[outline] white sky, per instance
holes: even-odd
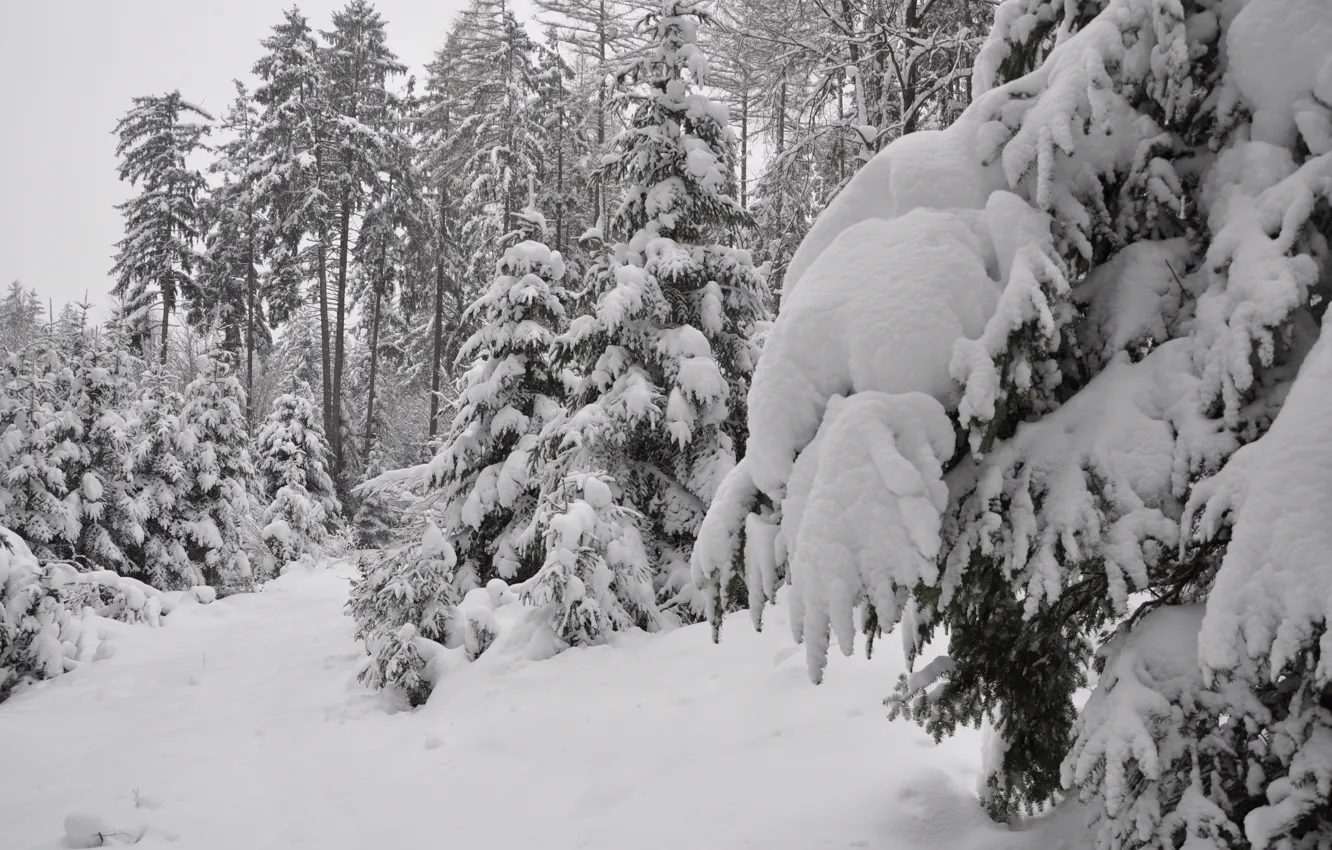
[[[116,176],[114,126],[134,96],[180,89],[184,96],[217,116],[232,97],[232,78],[249,79],[249,70],[262,52],[259,43],[292,0],[0,0],[0,289],[16,278],[59,307],[66,301],[81,299],[86,291],[95,304],[106,304],[114,246],[122,231],[115,205],[129,195]],[[465,0],[376,0],[375,5],[388,23],[389,45],[416,73],[443,42],[448,25]],[[346,0],[307,0],[298,4],[316,29],[328,29],[331,12]]]

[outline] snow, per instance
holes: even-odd
[[[1199,484],[1189,508],[1205,532],[1214,529],[1226,512],[1234,513],[1232,537],[1209,600],[1201,638],[1201,662],[1210,671],[1240,669],[1248,659],[1269,661],[1273,676],[1298,659],[1309,644],[1318,641],[1322,654],[1315,675],[1320,683],[1332,680],[1332,632],[1323,632],[1332,613],[1332,569],[1328,569],[1332,542],[1332,455],[1326,449],[1326,423],[1332,415],[1332,395],[1326,390],[1332,380],[1332,338],[1326,328],[1307,357],[1281,411],[1264,437],[1238,450],[1221,473]]]
[[[1292,107],[1312,95],[1318,95],[1325,106],[1332,105],[1332,98],[1327,97],[1332,77],[1332,55],[1327,47],[1332,41],[1332,6],[1322,0],[1251,0],[1235,17],[1226,35],[1230,75],[1253,110],[1253,140],[1287,147],[1295,141],[1296,113]]]
[[[873,219],[892,219],[918,208],[941,209],[982,209],[991,193],[1006,187],[1002,171],[996,166],[983,164],[976,154],[979,125],[965,116],[944,131],[926,130],[899,137],[866,163],[820,214],[786,268],[782,296],[782,309],[815,260],[843,233],[858,223]]]
[[[143,829],[142,848],[318,847],[322,850],[433,846],[445,834],[451,848],[485,850],[709,847],[805,850],[822,847],[879,850],[1046,850],[1073,845],[1077,822],[1042,821],[1038,832],[989,824],[974,799],[976,733],[965,733],[938,745],[911,723],[888,723],[877,706],[899,669],[892,660],[834,659],[824,686],[811,688],[784,626],[755,633],[740,613],[716,647],[704,625],[651,636],[634,630],[603,646],[571,650],[533,662],[495,645],[474,663],[453,666],[429,703],[413,712],[353,682],[361,654],[342,609],[352,568],[339,563],[313,569],[295,567],[260,592],[177,609],[163,629],[122,626],[114,637],[118,652],[0,704],[0,753],[25,769],[0,776],[0,819],[5,847],[55,850],[98,827]],[[787,610],[780,604],[768,614],[781,626]]]
[[[751,433],[748,447],[751,476],[760,490],[775,496],[789,473],[794,456],[815,434],[830,396],[867,391],[890,393],[919,391],[948,403],[957,393],[948,369],[955,340],[979,337],[998,300],[999,290],[986,269],[994,253],[965,218],[955,213],[918,209],[892,220],[870,219],[851,226],[808,269],[798,290],[789,291],[756,368],[749,403]]]

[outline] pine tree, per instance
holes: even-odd
[[[41,560],[71,557],[82,526],[78,489],[83,481],[72,474],[82,459],[82,422],[67,406],[65,361],[55,341],[46,338],[26,348],[6,353],[3,390],[0,394],[0,467],[5,470],[4,486],[0,488],[0,525],[18,534]]]
[[[586,183],[588,207],[587,218],[593,227],[604,228],[608,211],[616,196],[615,187],[605,185],[611,175],[597,171],[595,167],[606,153],[620,123],[614,98],[612,79],[622,63],[633,57],[643,48],[644,33],[633,25],[653,4],[636,0],[539,0],[536,5],[545,16],[543,22],[554,30],[556,41],[568,48],[576,65],[581,71],[570,93],[573,99],[572,114],[586,116],[588,179]],[[557,239],[557,248],[563,250],[561,241]],[[545,180],[548,192],[552,181]],[[569,231],[575,238],[579,232]]]
[[[458,353],[460,362],[472,364],[464,375],[452,425],[440,451],[430,463],[429,486],[439,489],[444,531],[458,554],[458,573],[453,580],[461,593],[484,585],[493,577],[522,581],[531,576],[541,561],[537,547],[524,536],[537,504],[537,482],[531,475],[541,431],[562,412],[563,385],[549,358],[550,344],[567,322],[563,305],[565,267],[561,255],[544,245],[545,220],[530,202],[523,215],[523,228],[530,237],[505,249],[491,287],[467,311],[479,328]]]
[[[90,337],[76,336],[61,350],[69,375],[67,389],[68,409],[78,423],[79,457],[65,471],[71,490],[76,486],[79,494],[80,533],[75,545],[75,558],[83,568],[106,569],[132,576],[138,568],[132,557],[143,532],[131,507],[134,490],[132,472],[126,460],[133,442],[135,425],[128,413],[139,390],[138,379],[144,364],[129,354],[116,332],[99,332]]]
[[[203,176],[186,161],[199,148],[209,126],[188,121],[192,116],[208,122],[212,117],[174,91],[166,95],[135,97],[130,111],[116,125],[120,180],[139,186],[139,194],[117,207],[125,218],[125,237],[119,242],[113,273],[117,280],[112,292],[124,300],[124,320],[131,345],[146,353],[151,331],[151,312],[159,309],[160,362],[166,362],[170,316],[192,292],[195,263],[194,243],[200,238],[202,229],[199,203],[207,185]]]
[[[8,698],[14,689],[27,682],[51,678],[77,666],[80,655],[86,655],[90,637],[95,646],[96,627],[70,609],[60,598],[58,587],[69,577],[56,565],[45,567],[39,563],[22,538],[8,528],[0,527],[0,703]]]
[[[656,37],[652,47],[627,70],[624,78],[636,86],[618,95],[632,110],[629,127],[616,141],[614,154],[605,167],[624,184],[624,200],[613,221],[612,231],[619,239],[602,265],[590,272],[596,303],[592,315],[577,317],[556,345],[584,377],[567,425],[586,456],[570,468],[608,473],[622,491],[623,505],[642,515],[641,533],[663,602],[686,620],[700,616],[702,600],[695,595],[687,567],[693,539],[718,483],[745,449],[744,402],[754,361],[748,338],[756,322],[764,318],[764,282],[745,251],[723,246],[747,220],[736,200],[724,192],[735,147],[724,109],[693,89],[705,78],[706,60],[697,48],[697,28],[707,15],[693,7],[673,2],[644,23]]]
[[[262,537],[282,564],[297,560],[304,554],[316,551],[325,540],[329,531],[340,524],[341,507],[327,469],[329,454],[326,440],[306,386],[278,397],[256,440],[256,469],[269,500],[262,519]]]
[[[523,586],[523,601],[549,611],[551,629],[567,645],[587,645],[603,641],[610,632],[637,627],[655,629],[665,621],[658,608],[649,555],[638,529],[642,517],[622,504],[625,497],[610,477],[601,472],[573,471],[553,483],[546,474],[532,526],[540,532],[546,556],[537,573]],[[554,464],[551,472],[568,468]]]

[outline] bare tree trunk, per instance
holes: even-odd
[[[740,170],[739,202],[742,208],[747,210],[747,196],[748,176],[747,176],[749,132],[748,133],[749,103],[747,87],[741,94]]]
[[[447,190],[441,185],[440,198],[438,244],[435,273],[435,294],[430,403],[429,410],[428,436],[432,441],[438,433],[443,347],[443,313],[445,278],[447,219]]]
[[[246,375],[246,420],[252,434],[255,426],[255,417],[253,396],[254,386],[254,352],[256,293],[257,286],[255,260],[254,235],[251,229],[247,253],[247,307],[246,350],[247,354]]]
[[[318,296],[321,339],[322,374],[323,422],[327,438],[331,441],[333,437],[333,424],[331,384],[331,334],[329,322],[327,256],[326,233],[320,232],[317,253],[318,284],[319,290]]]
[[[342,429],[342,386],[345,356],[346,292],[349,258],[349,247],[351,208],[350,187],[344,186],[342,196],[339,228],[338,271],[335,313],[333,380],[333,420],[334,430],[330,437],[333,443],[335,470],[340,476],[344,468]]]
[[[164,297],[162,316],[160,326],[161,339],[160,358],[160,364],[165,365],[167,361],[169,342],[168,336],[169,328],[169,320],[170,310]]]
[[[598,26],[598,63],[597,72],[599,76],[597,116],[597,148],[596,155],[597,159],[604,155],[606,128],[606,114],[608,94],[606,81],[607,43],[607,7],[606,0],[600,0]],[[604,181],[599,178],[594,181],[593,213],[595,226],[601,227],[608,232],[609,224],[602,221],[604,209]],[[604,231],[601,235],[603,241],[607,239],[608,233]]]
[[[379,273],[375,286],[372,309],[370,343],[370,366],[363,451],[363,462],[368,466],[374,431],[374,410],[378,357],[379,352],[378,347],[382,294],[383,296],[385,259],[384,249],[381,245],[381,253]]]

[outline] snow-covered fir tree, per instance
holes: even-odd
[[[538,49],[506,0],[474,0],[461,17],[458,35],[460,49],[456,66],[470,87],[467,111],[459,117],[457,140],[469,154],[461,166],[466,177],[466,193],[460,200],[463,218],[460,230],[471,258],[469,273],[483,279],[503,249],[502,238],[510,229],[513,215],[518,212],[530,180],[542,170],[545,146],[538,92],[542,83],[537,61]]]
[[[226,353],[215,351],[198,359],[198,376],[185,387],[176,440],[176,457],[179,462],[183,486],[177,501],[173,532],[192,564],[196,566],[205,584],[225,590],[248,589],[253,580],[249,559],[243,545],[242,532],[250,514],[249,489],[255,474],[251,454],[252,440],[246,427],[244,390],[227,361]]]
[[[25,682],[55,677],[75,666],[79,655],[87,655],[86,649],[88,633],[95,638],[95,627],[86,628],[85,618],[62,604],[48,570],[43,568],[21,537],[8,528],[0,527],[0,703],[16,688]]]
[[[725,109],[698,90],[706,79],[707,62],[697,46],[698,28],[708,18],[702,9],[673,1],[644,21],[651,44],[622,74],[623,89],[616,95],[630,113],[629,126],[616,141],[604,169],[624,183],[624,200],[610,223],[614,241],[603,261],[589,272],[591,313],[576,317],[556,344],[561,357],[582,376],[559,437],[561,468],[550,471],[555,483],[572,472],[609,475],[615,482],[617,504],[641,516],[638,530],[667,619],[693,620],[704,612],[689,576],[689,555],[697,529],[720,481],[745,447],[744,401],[755,362],[749,339],[755,323],[764,318],[764,282],[744,250],[727,246],[747,217],[726,188],[735,149]],[[658,621],[655,613],[641,621],[646,626]]]
[[[899,627],[911,663],[927,639],[947,633],[948,652],[902,679],[888,703],[938,736],[987,720],[995,730],[983,802],[998,819],[1075,792],[1093,816],[1100,847],[1314,848],[1329,842],[1328,662],[1324,655],[1325,521],[1328,450],[1310,426],[1327,412],[1327,341],[1319,332],[1329,291],[1332,66],[1325,60],[1332,8],[1316,0],[1254,0],[1240,8],[1220,2],[1006,0],[975,66],[972,104],[949,129],[908,134],[873,157],[818,219],[792,260],[749,398],[749,452],[723,484],[695,547],[695,572],[709,597],[719,599],[740,571],[771,596],[783,570],[792,582],[792,630],[806,644],[811,676],[820,679],[832,636],[849,653],[858,626],[870,636]],[[1081,717],[1074,705],[1097,642],[1106,628],[1119,629],[1101,656],[1105,672]]]
[[[429,464],[428,486],[437,489],[443,529],[458,554],[458,571],[453,581],[461,594],[495,577],[519,582],[530,577],[541,563],[541,552],[528,531],[538,497],[539,479],[533,474],[541,431],[560,416],[565,388],[550,358],[551,343],[566,325],[563,257],[545,245],[545,219],[530,200],[515,232],[526,237],[507,247],[497,265],[493,284],[469,307],[466,319],[479,328],[461,348],[458,361],[471,364],[463,376],[452,423],[440,450]]]
[[[21,349],[4,353],[3,391],[0,395],[0,466],[5,470],[4,486],[0,488],[0,524],[17,535],[41,558],[71,557],[81,528],[78,490],[81,480],[70,481],[70,474],[81,459],[81,422],[67,407],[65,363],[59,346],[48,338]]]
[[[256,469],[268,501],[261,522],[263,539],[281,565],[298,559],[303,555],[317,552],[331,530],[340,524],[341,507],[328,471],[329,451],[318,416],[306,385],[277,398],[256,439]]]

